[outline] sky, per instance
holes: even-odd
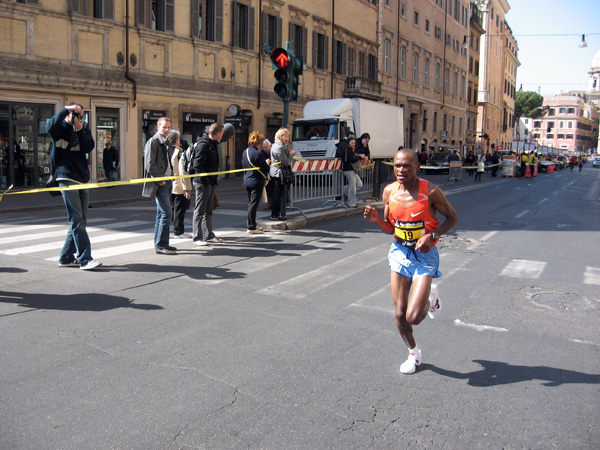
[[[517,71],[517,90],[522,85],[524,91],[537,91],[543,96],[555,95],[572,90],[588,90],[588,75],[594,56],[600,49],[600,0],[507,0],[511,8],[505,18],[511,29],[519,47],[518,58],[521,64]],[[586,35],[587,48],[579,48],[582,33]]]

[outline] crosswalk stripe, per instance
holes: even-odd
[[[56,231],[50,231],[42,233],[33,233],[21,234],[17,236],[8,237],[4,238],[0,238],[0,244],[30,241],[60,236],[65,237],[67,232],[68,228],[61,224],[61,229]],[[120,222],[104,225],[101,227],[86,227],[89,234],[96,232],[113,229],[130,227],[144,225],[148,223],[144,221],[130,221],[128,222]],[[43,228],[49,228],[47,226]]]
[[[600,285],[600,268],[596,267],[586,266],[584,274],[584,282],[585,284],[596,285]]]
[[[152,237],[144,241],[128,244],[118,246],[114,246],[101,249],[94,249],[92,246],[92,252],[94,259],[100,260],[119,255],[154,249],[154,242]],[[45,259],[48,261],[58,261],[58,256]]]
[[[12,224],[8,227],[2,226],[0,229],[0,234],[4,234],[17,233],[22,234],[26,232],[43,229],[60,226],[65,227],[65,221],[60,223],[48,223],[41,225],[18,225]],[[107,219],[97,218],[95,219],[89,219],[87,223],[92,223],[101,222],[114,219]],[[8,239],[13,239],[12,237]]]
[[[531,278],[536,279],[540,277],[547,263],[542,261],[522,260],[518,259],[511,261],[505,266],[500,275],[517,278]]]
[[[332,285],[355,275],[354,271],[345,271],[343,276],[339,272],[333,273],[328,273],[321,267],[315,269],[279,283],[264,288],[257,291],[258,294],[276,296],[283,292],[286,298],[302,299]],[[348,264],[349,267],[358,266],[350,263],[353,259],[360,261],[361,270],[381,263],[381,252],[379,248],[370,248],[361,252],[349,256],[340,260],[336,261],[336,265],[341,264]],[[365,258],[371,254],[372,258]],[[365,265],[364,261],[371,261]]]

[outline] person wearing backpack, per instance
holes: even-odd
[[[195,191],[196,197],[193,219],[193,239],[195,245],[206,246],[212,243],[220,243],[224,241],[215,235],[212,228],[212,216],[214,208],[214,195],[217,185],[218,175],[210,175],[206,176],[198,177],[193,178],[193,186]],[[219,154],[217,145],[223,136],[224,128],[222,124],[216,122],[211,124],[208,130],[208,136],[199,137],[194,146],[193,155],[193,173],[197,174],[206,173],[214,173],[219,171]]]
[[[192,187],[192,183],[190,178],[175,178],[173,181],[172,193],[173,215],[173,224],[174,238],[192,238],[191,234],[185,233],[184,227],[185,213],[189,207]],[[173,148],[173,152],[171,162],[175,176],[186,175],[185,166],[184,150],[181,146],[180,132],[177,130],[171,130],[166,140],[168,146]]]

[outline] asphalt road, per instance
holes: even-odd
[[[105,263],[96,273],[58,267],[55,262],[66,231],[64,211],[5,214],[0,225],[0,380],[0,449],[326,449],[597,449],[599,445],[600,381],[600,271],[598,235],[600,171],[586,167],[581,175],[565,171],[530,179],[495,179],[480,185],[459,183],[444,187],[461,218],[458,227],[439,243],[444,276],[439,280],[442,309],[435,320],[427,319],[414,330],[425,361],[415,375],[402,375],[397,371],[407,352],[395,328],[386,257],[391,239],[357,215],[312,224],[300,230],[250,236],[245,233],[244,201],[237,194],[225,194],[215,216],[215,229],[227,242],[209,249],[196,248],[188,240],[175,243],[182,251],[175,257],[156,255],[152,252],[153,204],[116,205],[91,211],[93,255]]]

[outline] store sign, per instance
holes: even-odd
[[[143,110],[142,112],[144,121],[158,121],[158,119],[162,117],[166,117],[167,113],[165,110]]]
[[[250,117],[241,116],[237,116],[235,117],[226,117],[224,121],[226,122],[224,123],[231,123],[234,127],[236,132],[241,131],[243,130],[245,126],[249,124],[251,119]]]
[[[117,118],[113,117],[105,116],[98,116],[97,121],[97,126],[105,127],[110,128],[116,128],[117,126]]]
[[[206,125],[210,125],[215,122],[217,122],[217,115],[212,114],[194,113],[188,113],[184,112],[183,114],[184,118],[184,122],[191,123],[196,123]]]

